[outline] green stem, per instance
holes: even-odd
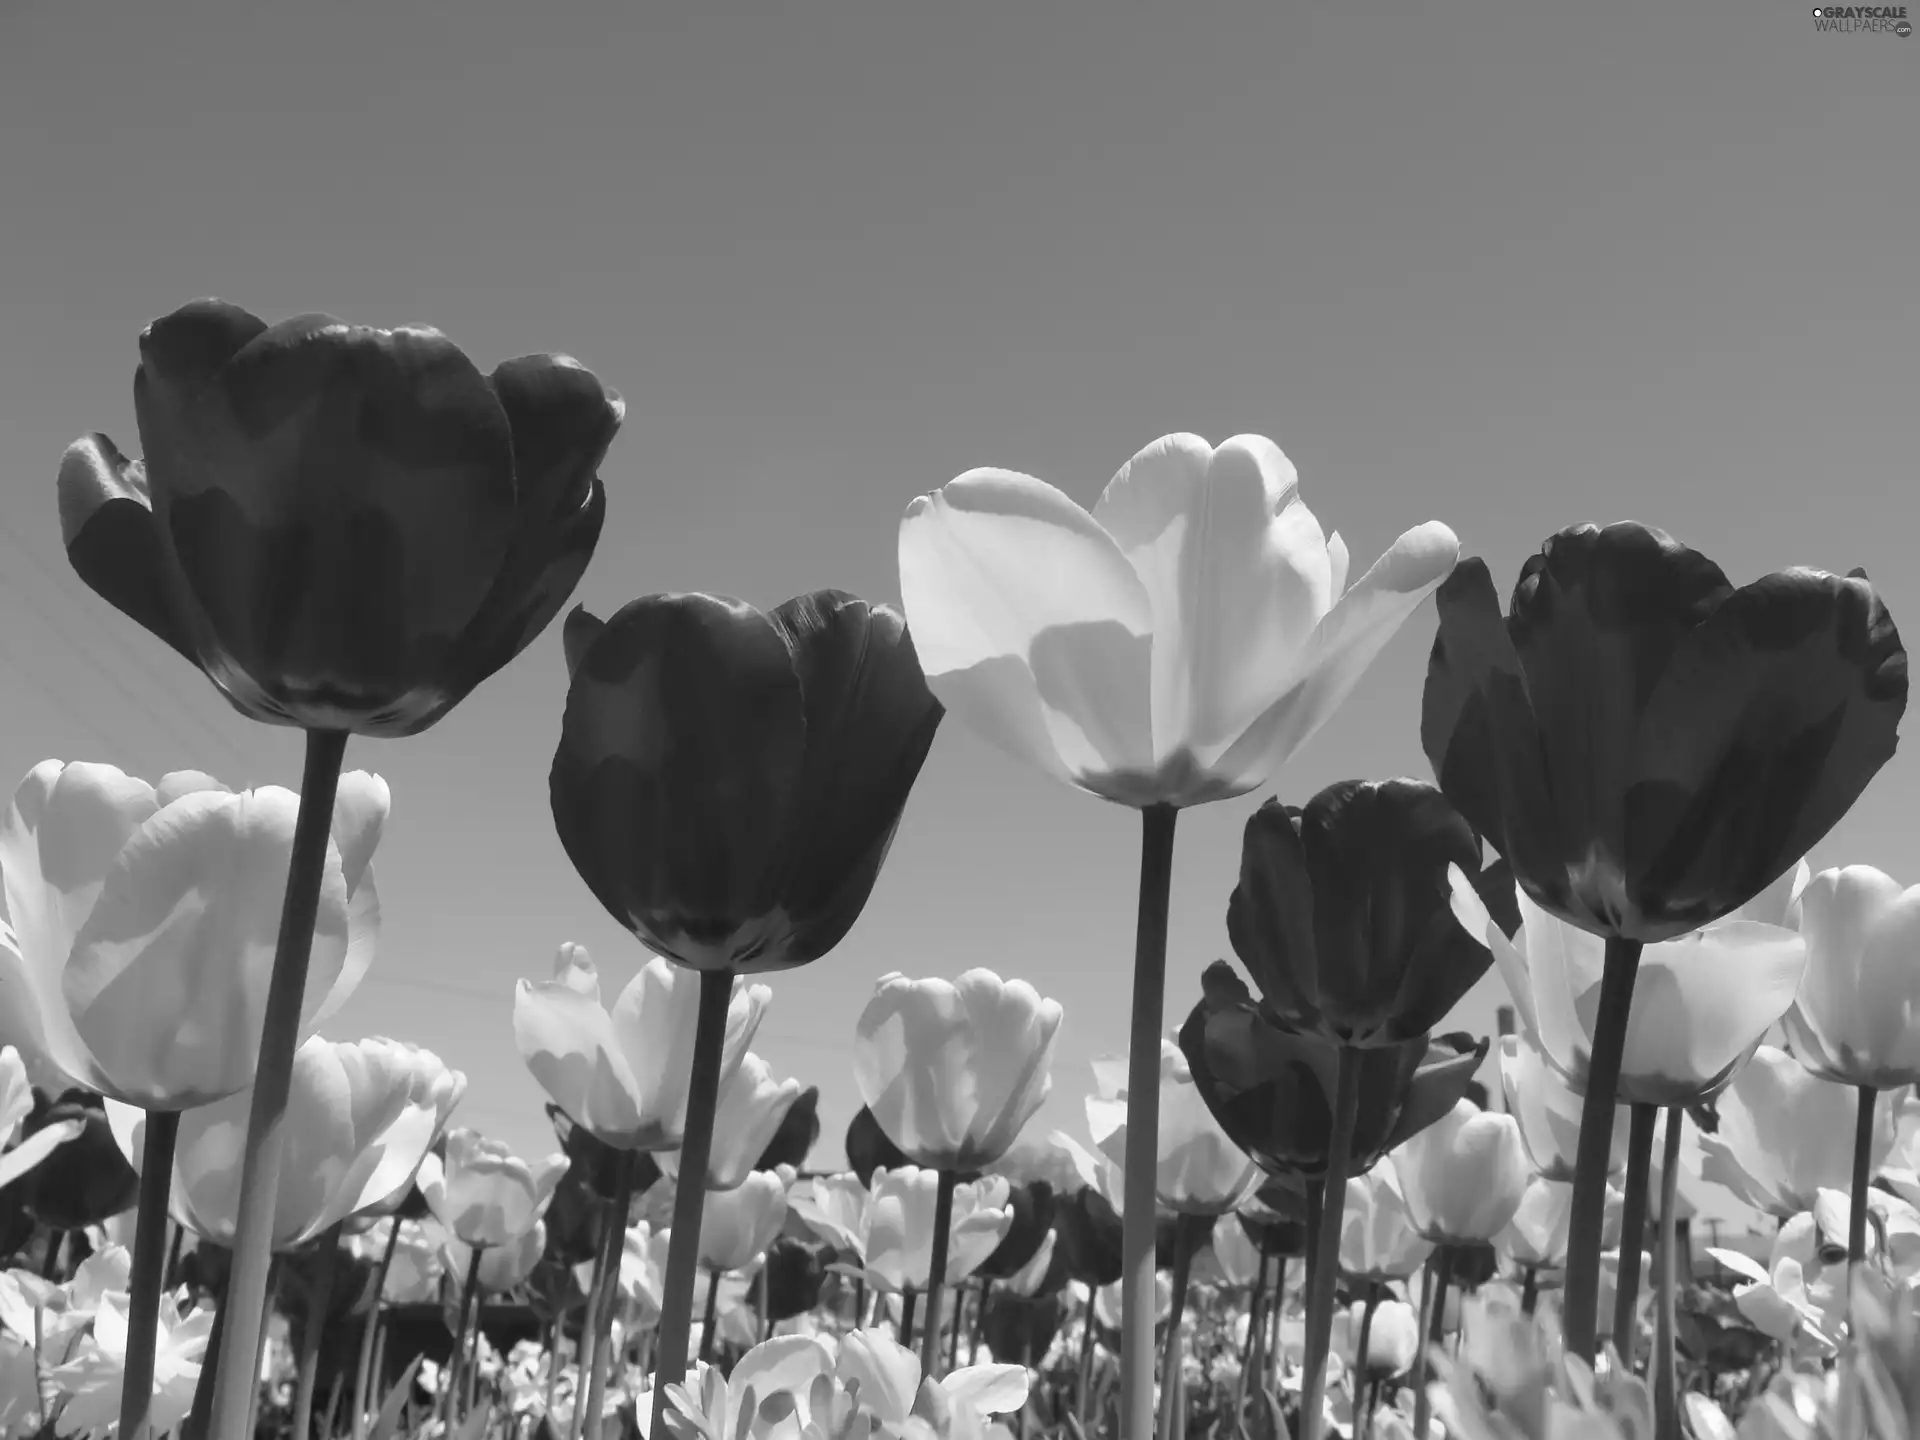
[[[1157,1430],[1160,1440],[1172,1440],[1179,1397],[1182,1360],[1181,1328],[1196,1236],[1194,1218],[1182,1215],[1175,1223],[1175,1243],[1173,1261],[1171,1306],[1161,1355],[1160,1407]]]
[[[119,1434],[131,1440],[142,1440],[152,1397],[159,1302],[164,1285],[168,1238],[168,1210],[179,1112],[149,1111],[145,1120],[122,1389]]]
[[[901,1307],[902,1315],[898,1342],[905,1348],[912,1349],[914,1345],[916,1312],[918,1296],[918,1292],[911,1287],[905,1287],[902,1292]]]
[[[1521,1302],[1522,1313],[1529,1316],[1535,1313],[1538,1290],[1538,1268],[1530,1265],[1526,1267],[1523,1279]]]
[[[1675,1106],[1667,1108],[1661,1180],[1659,1255],[1660,1270],[1656,1341],[1652,1360],[1657,1440],[1683,1440],[1677,1376],[1676,1343],[1676,1304],[1680,1280],[1678,1259],[1677,1188],[1681,1143],[1686,1117],[1685,1107]]]
[[[288,879],[266,1005],[243,1153],[231,1272],[212,1421],[213,1440],[250,1440],[250,1413],[257,1384],[254,1360],[261,1344],[281,1168],[286,1148],[285,1116],[321,886],[325,871],[337,786],[348,735],[343,731],[309,731]]]
[[[1431,1404],[1428,1388],[1429,1358],[1431,1350],[1441,1344],[1445,1327],[1445,1303],[1451,1268],[1452,1252],[1450,1245],[1441,1244],[1429,1260],[1429,1282],[1423,1289],[1420,1345],[1413,1370],[1415,1397],[1414,1435],[1428,1435]]]
[[[710,1267],[707,1273],[708,1282],[705,1299],[700,1356],[702,1363],[711,1363],[714,1349],[714,1332],[717,1327],[717,1296],[720,1271]]]
[[[731,970],[701,972],[695,1040],[688,1094],[687,1118],[680,1155],[667,1268],[663,1286],[662,1315],[658,1330],[650,1434],[666,1436],[666,1389],[685,1380],[692,1320],[693,1289],[697,1277],[701,1223],[733,979]]]
[[[586,1440],[600,1440],[607,1376],[618,1358],[611,1350],[611,1325],[635,1181],[636,1152],[622,1152],[616,1162],[615,1192],[606,1216],[597,1263],[594,1293],[590,1298],[587,1319],[593,1330],[591,1375],[587,1383],[587,1417],[585,1423]],[[697,1177],[694,1193],[703,1198],[707,1161],[704,1154],[692,1175]],[[680,1173],[683,1181],[690,1177],[684,1168]],[[705,988],[703,983],[702,1012],[705,1007]],[[726,993],[730,996],[730,981]]]
[[[926,1300],[922,1346],[922,1376],[926,1379],[938,1379],[939,1342],[941,1318],[942,1295],[949,1244],[956,1175],[952,1170],[942,1169],[937,1172],[936,1194],[928,1280],[925,1292]]]
[[[1591,1364],[1595,1351],[1599,1275],[1618,1083],[1636,972],[1643,944],[1636,940],[1610,936],[1606,942],[1605,959],[1578,1139],[1565,1276],[1563,1319],[1566,1350]]]
[[[475,1244],[471,1249],[468,1269],[461,1296],[458,1326],[441,1379],[442,1397],[442,1434],[451,1436],[458,1416],[458,1405],[472,1313],[478,1292],[478,1276],[484,1249]]]
[[[1861,1085],[1858,1089],[1850,1203],[1848,1248],[1850,1293],[1854,1277],[1851,1271],[1865,1259],[1868,1206],[1867,1200],[1871,1182],[1871,1152],[1878,1091]]]
[[[1315,1232],[1311,1239],[1313,1257],[1309,1275],[1301,1398],[1300,1440],[1319,1440],[1324,1420],[1323,1396],[1339,1267],[1341,1231],[1353,1132],[1358,1119],[1360,1055],[1352,1046],[1341,1045],[1337,1051],[1335,1090],[1326,1176],[1319,1186],[1320,1196]]]
[[[312,1411],[321,1345],[327,1315],[331,1302],[335,1265],[342,1226],[336,1223],[321,1236],[317,1246],[315,1275],[302,1330],[292,1434],[293,1440],[309,1440],[312,1427]]]
[[[389,1235],[375,1271],[371,1306],[361,1341],[354,1382],[353,1440],[366,1440],[368,1400],[377,1383],[372,1371],[372,1361],[385,1286],[395,1252],[401,1221],[397,1213],[390,1218]]]
[[[1371,1333],[1380,1296],[1380,1288],[1370,1282],[1368,1285],[1360,1329],[1353,1357],[1354,1374],[1364,1381],[1370,1370],[1369,1360]]]
[[[1633,1372],[1636,1351],[1638,1297],[1641,1255],[1646,1231],[1653,1138],[1659,1111],[1657,1106],[1635,1102],[1630,1108],[1629,1150],[1624,1193],[1613,1324],[1612,1345],[1626,1374]]]
[[[1155,1421],[1154,1388],[1156,1285],[1155,1246],[1161,1047],[1172,862],[1177,809],[1163,804],[1144,808],[1133,983],[1127,1104],[1127,1135],[1124,1183],[1120,1440],[1151,1440]]]

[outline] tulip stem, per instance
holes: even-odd
[[[1607,1182],[1616,1118],[1616,1097],[1634,985],[1642,942],[1613,935],[1606,940],[1604,966],[1577,1147],[1565,1277],[1563,1320],[1566,1351],[1591,1364],[1595,1354],[1599,1277],[1605,1215]]]
[[[1368,1281],[1361,1323],[1352,1358],[1354,1373],[1364,1381],[1371,1368],[1369,1363],[1371,1334],[1380,1297],[1380,1287]]]
[[[474,1245],[471,1250],[467,1273],[460,1299],[459,1321],[446,1364],[441,1375],[442,1433],[450,1435],[459,1416],[458,1405],[462,1374],[468,1343],[470,1316],[479,1287],[479,1271],[485,1247]]]
[[[1524,1270],[1521,1299],[1521,1308],[1524,1315],[1531,1316],[1535,1313],[1538,1291],[1538,1267],[1529,1265]]]
[[[1630,1106],[1629,1148],[1623,1200],[1621,1234],[1612,1329],[1612,1344],[1624,1373],[1633,1373],[1636,1348],[1641,1253],[1646,1232],[1653,1138],[1659,1111],[1656,1105],[1637,1103]]]
[[[697,1277],[701,1225],[733,979],[731,970],[700,971],[700,987],[685,1129],[680,1154],[667,1269],[663,1284],[662,1313],[658,1331],[650,1434],[666,1436],[667,1389],[684,1381],[688,1365],[694,1284]]]
[[[1191,1271],[1191,1262],[1197,1239],[1195,1218],[1183,1215],[1175,1220],[1170,1311],[1162,1349],[1160,1390],[1161,1400],[1157,1431],[1160,1440],[1172,1440],[1180,1390],[1178,1381],[1182,1373],[1182,1352],[1181,1329]]]
[[[1446,1296],[1452,1264],[1451,1246],[1443,1244],[1436,1248],[1428,1263],[1427,1283],[1423,1287],[1420,1323],[1420,1340],[1412,1373],[1415,1398],[1414,1436],[1428,1436],[1431,1405],[1428,1384],[1430,1351],[1439,1346],[1444,1333]]]
[[[714,1332],[717,1326],[718,1310],[717,1311],[719,1270],[710,1267],[707,1272],[707,1283],[703,1316],[703,1326],[700,1350],[700,1358],[703,1363],[711,1363],[714,1347]]]
[[[956,1172],[944,1168],[937,1171],[936,1192],[924,1321],[922,1352],[922,1376],[926,1379],[938,1379],[939,1344],[943,1285],[950,1239]],[[959,1317],[957,1309],[953,1320],[957,1328]]]
[[[1246,1339],[1242,1348],[1240,1374],[1235,1384],[1233,1413],[1237,1425],[1243,1419],[1248,1380],[1255,1362],[1258,1337],[1263,1332],[1269,1259],[1266,1242],[1263,1237],[1258,1246],[1258,1266],[1249,1298]]]
[[[1677,1245],[1677,1185],[1681,1144],[1686,1117],[1685,1107],[1673,1106],[1666,1109],[1666,1132],[1664,1137],[1659,1220],[1659,1289],[1656,1339],[1652,1361],[1657,1440],[1683,1440],[1677,1377],[1676,1342],[1677,1290],[1680,1282]]]
[[[1126,1163],[1124,1181],[1120,1440],[1150,1440],[1155,1419],[1153,1386],[1156,1295],[1155,1244],[1161,1047],[1172,863],[1177,809],[1163,804],[1143,809],[1128,1078]]]
[[[345,731],[306,731],[305,763],[287,884],[267,998],[244,1150],[226,1312],[212,1420],[213,1440],[250,1440],[250,1413],[257,1384],[255,1361],[262,1335],[281,1167],[287,1143],[284,1122],[321,886],[327,860],[335,799],[347,738]]]
[[[592,1328],[591,1374],[587,1381],[587,1407],[584,1433],[588,1440],[599,1440],[607,1376],[617,1358],[611,1352],[611,1324],[635,1181],[637,1152],[623,1151],[614,1162],[614,1190],[596,1263],[595,1286],[586,1317]],[[702,1156],[698,1170],[691,1172],[704,1180],[707,1160]],[[704,1195],[704,1183],[700,1184],[695,1194]],[[690,1173],[682,1169],[683,1179]]]
[[[1080,1350],[1075,1419],[1083,1434],[1087,1423],[1088,1407],[1092,1386],[1092,1375],[1094,1351],[1095,1288],[1089,1283],[1083,1319],[1083,1330]]]
[[[389,1233],[374,1274],[372,1300],[359,1351],[354,1384],[352,1440],[366,1440],[368,1401],[377,1383],[372,1373],[372,1361],[385,1286],[395,1252],[401,1221],[397,1213],[389,1218]]]
[[[1856,1125],[1853,1152],[1848,1244],[1849,1270],[1849,1311],[1855,1269],[1865,1259],[1868,1206],[1867,1201],[1871,1180],[1871,1153],[1878,1091],[1865,1085],[1858,1087]]]
[[[918,1292],[911,1287],[907,1287],[902,1291],[899,1342],[903,1348],[913,1349]]]
[[[151,1402],[159,1301],[164,1287],[168,1237],[168,1210],[179,1115],[178,1111],[149,1111],[145,1121],[130,1292],[119,1428],[118,1434],[130,1440],[142,1440]]]
[[[322,1234],[316,1248],[316,1265],[302,1329],[292,1433],[292,1440],[308,1440],[312,1430],[312,1410],[318,1371],[318,1362],[327,1314],[331,1303],[335,1265],[342,1226],[337,1223]]]
[[[1310,1238],[1312,1259],[1310,1263],[1301,1395],[1300,1440],[1317,1440],[1322,1431],[1324,1389],[1335,1297],[1340,1267],[1340,1241],[1353,1135],[1358,1115],[1361,1054],[1353,1046],[1338,1046],[1326,1176],[1319,1186],[1320,1199]]]

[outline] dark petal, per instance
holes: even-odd
[[[1503,858],[1498,858],[1477,874],[1468,866],[1466,872],[1477,894],[1505,936],[1510,940],[1519,931],[1521,920],[1513,870],[1509,862]]]
[[[784,1235],[775,1241],[766,1252],[764,1264],[768,1319],[775,1322],[810,1312],[819,1302],[825,1278],[824,1248]]]
[[[1438,625],[1423,696],[1420,739],[1440,787],[1473,828],[1514,865],[1515,871],[1548,908],[1558,910],[1546,897],[1565,890],[1565,860],[1553,822],[1552,793],[1547,780],[1540,737],[1523,672],[1484,562],[1476,557],[1463,560],[1436,593]]]
[[[836,591],[820,591],[788,601],[767,617],[788,645],[805,704],[806,760],[787,820],[775,893],[796,926],[795,944],[787,955],[768,959],[797,964],[826,954],[846,934],[864,906],[943,712],[928,688],[902,618],[894,610]]]
[[[1491,954],[1465,934],[1452,915],[1448,866],[1457,865],[1470,875],[1477,871],[1481,845],[1466,821],[1437,788],[1411,779],[1373,782],[1348,781],[1329,786],[1310,801],[1300,823],[1300,838],[1313,888],[1312,919],[1323,1033],[1349,1044],[1393,1043],[1427,1033],[1491,963]]]
[[[1634,776],[1634,745],[1642,714],[1682,640],[1733,592],[1716,564],[1659,531],[1633,523],[1575,527],[1550,537],[1526,563],[1513,597],[1508,626],[1538,724],[1559,835],[1570,859],[1596,854],[1624,864],[1626,839],[1625,796]]]
[[[243,309],[212,297],[191,302],[166,316],[151,322],[140,335],[141,368],[162,384],[189,389],[213,384],[233,356],[269,328],[265,321]]]
[[[999,1245],[972,1273],[983,1279],[1007,1279],[1016,1274],[1032,1260],[1052,1228],[1053,1188],[1047,1181],[1011,1186],[1009,1198],[1012,1220]]]
[[[581,660],[603,629],[606,623],[578,604],[569,614],[563,626],[563,649],[570,681],[577,671]]]
[[[844,1143],[849,1167],[864,1186],[870,1187],[874,1171],[882,1169],[890,1170],[907,1166],[912,1163],[887,1136],[868,1106],[862,1105],[849,1124]]]
[[[96,594],[198,665],[193,648],[172,612],[159,533],[153,517],[143,466],[129,462],[104,434],[94,434],[71,445],[62,460],[56,484],[63,542],[73,569]]]
[[[1463,1096],[1489,1050],[1490,1041],[1484,1037],[1477,1039],[1463,1032],[1453,1032],[1431,1038],[1407,1086],[1404,1099],[1381,1153],[1389,1151],[1450,1113]]]
[[[816,1085],[803,1090],[789,1108],[755,1165],[756,1170],[772,1170],[784,1163],[798,1170],[805,1167],[807,1157],[820,1137],[822,1129],[818,1112],[819,1090]]]
[[[1058,1249],[1070,1278],[1096,1288],[1119,1281],[1123,1269],[1122,1238],[1123,1221],[1110,1203],[1091,1187],[1054,1197],[1054,1223]]]
[[[1897,629],[1870,581],[1793,569],[1765,577],[1737,591],[1679,649],[1636,734],[1636,783],[1629,798],[1629,887],[1660,931],[1642,938],[1663,938],[1719,918],[1754,896],[1829,832],[1894,752],[1907,696],[1907,659]]]
[[[550,802],[559,839],[582,878],[610,913],[659,953],[694,968],[740,966],[785,943],[784,923],[768,890],[805,760],[805,720],[786,642],[765,615],[742,602],[696,594],[650,596],[630,603],[608,620],[575,664],[550,777]]]
[[[1244,828],[1239,880],[1228,901],[1227,928],[1232,948],[1274,1010],[1304,1027],[1320,1023],[1319,967],[1315,952],[1315,899],[1311,872],[1298,830],[1298,815],[1270,798],[1249,817]]]
[[[193,637],[204,667],[244,710],[293,723],[391,735],[422,727],[466,693],[455,659],[460,638],[494,584],[515,532],[511,433],[489,385],[459,349],[431,330],[379,331],[310,315],[262,330],[210,375],[142,361],[135,397],[157,521],[206,622]],[[171,355],[149,336],[146,353]]]

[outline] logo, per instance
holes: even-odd
[[[1817,6],[1811,11],[1817,30],[1841,33],[1889,33],[1905,38],[1913,33],[1906,6]]]

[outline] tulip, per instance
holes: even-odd
[[[692,1052],[700,989],[699,978],[656,955],[643,965],[609,1010],[601,1004],[598,973],[586,948],[569,942],[556,953],[553,980],[537,985],[522,979],[516,989],[514,1019],[515,1043],[534,1078],[572,1122],[609,1147],[650,1152],[677,1150],[682,1143],[687,1121]],[[768,986],[735,982],[729,999],[721,1064],[722,1086],[739,1068],[772,996]]]
[[[849,1123],[844,1143],[850,1169],[863,1186],[870,1183],[872,1173],[878,1169],[893,1169],[908,1166],[912,1162],[886,1135],[868,1107],[862,1104]]]
[[[1858,1095],[1849,1246],[1855,1262],[1864,1257],[1868,1160],[1878,1092],[1920,1082],[1920,969],[1920,886],[1903,892],[1893,879],[1871,866],[1850,866],[1813,876],[1800,899],[1800,925],[1810,952],[1807,976],[1784,1023],[1789,1047],[1806,1068],[1824,1079],[1855,1087]]]
[[[1787,1053],[1763,1044],[1715,1103],[1717,1130],[1700,1136],[1703,1181],[1724,1186],[1739,1199],[1782,1220],[1813,1207],[1820,1189],[1847,1190],[1852,1180],[1857,1097],[1844,1086],[1820,1079]],[[1883,1110],[1876,1112],[1868,1150],[1870,1170],[1877,1169],[1893,1149],[1894,1116]]]
[[[1647,527],[1579,526],[1554,536],[1524,565],[1508,616],[1503,618],[1485,564],[1464,563],[1438,591],[1440,621],[1423,702],[1422,742],[1443,791],[1510,864],[1520,887],[1538,907],[1607,941],[1584,1114],[1567,1278],[1568,1349],[1591,1359],[1600,1220],[1617,1079],[1641,948],[1721,920],[1763,890],[1833,827],[1892,753],[1906,698],[1905,653],[1883,603],[1860,571],[1844,579],[1807,570],[1782,571],[1736,591],[1713,562]]]
[[[481,1291],[496,1293],[512,1291],[527,1281],[546,1250],[546,1227],[544,1221],[535,1221],[532,1227],[506,1244],[475,1249],[447,1232],[439,1237],[439,1253],[447,1274],[464,1277],[471,1273]]]
[[[1419,1350],[1418,1317],[1412,1306],[1397,1300],[1384,1300],[1373,1306],[1371,1319],[1361,1325],[1351,1311],[1343,1312],[1336,1322],[1336,1330],[1357,1332],[1337,1336],[1335,1351],[1345,1364],[1367,1376],[1389,1378],[1403,1374],[1411,1368]],[[1363,1356],[1358,1351],[1362,1329],[1366,1337],[1366,1350]]]
[[[1409,531],[1355,586],[1346,588],[1348,553],[1300,501],[1293,465],[1267,438],[1239,435],[1216,448],[1182,433],[1157,440],[1114,476],[1091,515],[1045,482],[1006,471],[974,470],[911,504],[901,524],[899,551],[903,599],[933,691],[989,741],[1078,789],[1143,811],[1141,882],[1131,1043],[1136,1130],[1155,1136],[1153,1047],[1162,1025],[1166,920],[1174,821],[1179,808],[1246,793],[1265,781],[1339,706],[1389,637],[1455,564],[1458,540],[1437,522]],[[1149,1168],[1140,1162],[1127,1235],[1129,1319],[1123,1338],[1127,1428],[1143,1433],[1151,1422]]]
[[[1158,1144],[1154,1200],[1158,1205],[1182,1215],[1217,1216],[1235,1208],[1256,1190],[1261,1176],[1252,1159],[1232,1141],[1210,1111],[1194,1077],[1193,1070],[1179,1046],[1170,1040],[1160,1041]],[[1089,1129],[1099,1150],[1118,1171],[1125,1173],[1131,1114],[1129,1090],[1110,1097],[1089,1097],[1086,1104]]]
[[[445,1158],[430,1155],[420,1164],[418,1184],[435,1219],[456,1239],[471,1247],[503,1246],[515,1242],[542,1217],[568,1164],[565,1155],[554,1154],[532,1164],[514,1154],[506,1145],[463,1127],[447,1132]]]
[[[1203,998],[1180,1031],[1180,1045],[1201,1098],[1226,1134],[1270,1175],[1296,1175],[1319,1181],[1328,1175],[1339,1065],[1343,1053],[1359,1074],[1347,1168],[1362,1173],[1398,1144],[1449,1112],[1486,1054],[1487,1042],[1456,1034],[1363,1048],[1338,1046],[1314,1033],[1295,1030],[1252,996],[1228,962],[1218,961],[1203,974]]]
[[[862,1249],[868,1282],[883,1293],[922,1292],[929,1287],[933,1259],[935,1219],[940,1177],[937,1172],[917,1166],[875,1172]],[[956,1284],[968,1278],[999,1247],[1014,1219],[1009,1203],[1010,1186],[1004,1177],[990,1176],[953,1187],[945,1279]]]
[[[897,972],[882,977],[856,1026],[854,1070],[861,1097],[886,1135],[914,1165],[945,1171],[976,1171],[1001,1159],[1051,1091],[1050,1060],[1063,1009],[1022,980],[1004,981],[990,970],[974,968],[952,982],[936,978],[913,982]]]
[[[818,1111],[819,1091],[818,1086],[806,1086],[786,1111],[752,1169],[772,1169],[784,1164],[799,1170],[805,1167],[808,1157],[821,1137],[822,1129]]]
[[[1506,1227],[1493,1239],[1496,1250],[1507,1260],[1524,1271],[1559,1268],[1565,1260],[1572,1193],[1572,1183],[1536,1175],[1528,1181],[1519,1204]]]
[[[1501,1087],[1506,1110],[1517,1121],[1530,1165],[1546,1180],[1569,1183],[1573,1180],[1583,1098],[1556,1069],[1547,1063],[1539,1047],[1525,1034],[1502,1035],[1499,1056]],[[1627,1163],[1630,1109],[1619,1105],[1608,1160],[1608,1177],[1617,1177]]]
[[[759,1160],[802,1090],[798,1080],[774,1081],[770,1066],[758,1056],[748,1052],[721,1088],[716,1111],[715,1142],[709,1156],[706,1185],[709,1190],[732,1189],[761,1167]],[[678,1153],[669,1151],[658,1157],[662,1174],[678,1177]]]
[[[1491,1241],[1512,1218],[1522,1199],[1529,1174],[1517,1124],[1510,1115],[1482,1112],[1463,1100],[1445,1117],[1402,1144],[1391,1157],[1415,1230],[1438,1245]]]
[[[286,1120],[288,1169],[278,1190],[272,1241],[275,1253],[291,1252],[386,1199],[418,1169],[424,1173],[437,1164],[428,1152],[438,1120],[435,1079],[449,1073],[432,1053],[381,1038],[335,1044],[316,1037],[304,1043],[296,1056]],[[252,1096],[245,1092],[181,1113],[170,1184],[172,1218],[203,1240],[231,1247],[237,1224],[240,1178],[237,1159]],[[136,1168],[144,1166],[144,1130],[152,1118],[133,1107],[109,1100],[108,1117],[121,1152]]]
[[[745,1269],[775,1241],[786,1221],[788,1206],[787,1192],[794,1176],[778,1171],[759,1171],[751,1173],[742,1184],[726,1191],[705,1191],[700,1236],[699,1262],[712,1273]]]
[[[569,357],[539,354],[507,362],[486,377],[440,333],[424,326],[382,331],[309,314],[271,326],[236,306],[204,299],[152,323],[142,334],[134,397],[146,463],[131,463],[101,434],[70,447],[58,476],[62,535],[73,568],[95,592],[199,666],[241,714],[272,723],[391,737],[423,731],[542,632],[580,579],[604,519],[604,489],[594,473],[624,415],[621,400]]]
[[[1040,1251],[1051,1244],[1054,1186],[1042,1180],[1024,1184],[1010,1184],[1006,1204],[1009,1214],[1008,1228],[999,1245],[972,1271],[976,1277],[984,1279],[1007,1279],[1029,1266]]]
[[[741,602],[704,595],[657,595],[634,601],[605,622],[576,607],[564,629],[570,685],[549,786],[556,832],[575,868],[609,913],[655,952],[702,974],[681,1165],[692,1175],[707,1172],[733,976],[803,965],[829,952],[858,920],[941,717],[899,614],[837,591],[819,591],[765,613]],[[654,1422],[684,1370],[703,1188],[682,1186],[660,1336]]]
[[[129,1209],[135,1202],[139,1176],[120,1154],[101,1098],[75,1089],[56,1098],[43,1097],[22,1124],[22,1143],[10,1155],[40,1155],[20,1182],[16,1197],[31,1218],[55,1231],[83,1229]]]
[[[1114,1206],[1098,1188],[1087,1186],[1055,1195],[1053,1210],[1054,1229],[1065,1272],[1074,1282],[1096,1289],[1119,1282],[1123,1272],[1123,1223]]]
[[[1396,1164],[1383,1160],[1347,1182],[1347,1197],[1343,1211],[1339,1264],[1343,1273],[1375,1284],[1406,1280],[1419,1271],[1433,1251],[1435,1243],[1418,1233],[1402,1190]]]

